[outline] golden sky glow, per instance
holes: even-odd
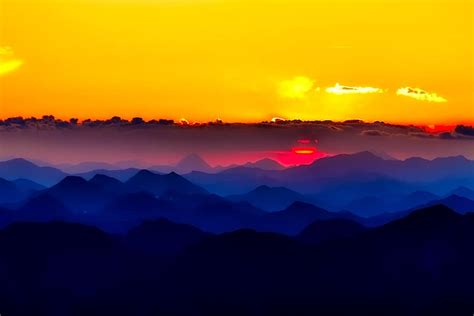
[[[0,0],[0,47],[12,46],[16,58],[0,61],[0,117],[53,114],[59,117],[106,118],[111,116],[178,119],[184,117],[191,121],[212,121],[219,117],[225,121],[267,121],[273,117],[342,120],[349,119],[380,120],[399,123],[445,124],[474,122],[474,72],[473,61],[474,5],[472,0],[173,0]],[[372,87],[381,93],[327,93],[326,88],[342,91],[340,86],[356,88],[353,92]],[[402,87],[420,87],[425,93],[400,93]]]
[[[315,82],[309,78],[303,76],[299,76],[289,80],[282,80],[279,84],[279,92],[282,97],[291,98],[301,99],[306,97],[307,93],[311,91]]]
[[[2,76],[14,71],[18,69],[23,63],[23,61],[14,57],[13,52],[10,47],[0,47],[0,76]]]

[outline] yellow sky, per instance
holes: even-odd
[[[116,114],[124,117],[165,118],[207,121],[219,117],[225,121],[261,121],[275,116],[287,118],[344,120],[349,119],[379,120],[401,123],[444,124],[474,122],[474,59],[473,55],[474,7],[472,0],[278,0],[213,0],[0,0],[0,47],[10,46],[15,56],[3,56],[3,62],[15,60],[22,62],[21,67],[0,76],[0,117],[53,114],[59,117],[106,118]],[[360,87],[378,93],[331,93],[329,88],[338,89],[343,86]],[[297,85],[282,94],[282,88],[293,82]],[[415,91],[411,96],[396,91]]]

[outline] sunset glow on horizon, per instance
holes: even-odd
[[[164,118],[183,122],[210,122],[219,117],[224,122],[255,122],[277,120],[327,120],[342,121],[350,119],[421,125],[474,124],[474,76],[473,43],[474,3],[469,0],[333,0],[277,0],[214,0],[210,1],[114,0],[0,0],[0,119],[19,116],[27,117],[51,114],[59,118],[106,119],[116,115],[125,118],[141,117],[146,120]]]

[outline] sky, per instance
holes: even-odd
[[[123,117],[164,118],[204,122],[219,118],[227,122],[256,122],[273,118],[312,120],[336,120],[357,119],[407,124],[443,125],[470,124],[474,123],[474,60],[473,56],[474,28],[474,1],[467,0],[210,0],[0,0],[0,117],[54,115],[60,118],[108,118],[115,115]]]

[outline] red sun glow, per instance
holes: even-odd
[[[292,149],[293,153],[300,155],[311,155],[315,153],[316,151],[316,149],[314,148],[303,148],[297,147],[299,148],[294,148]]]
[[[287,151],[283,151],[273,152],[274,158],[275,159],[282,164],[288,166],[300,165],[311,164],[316,160],[327,156],[327,154],[318,150],[316,146],[319,143],[317,139],[312,140],[312,139],[303,138],[297,140],[297,145],[293,147]]]

